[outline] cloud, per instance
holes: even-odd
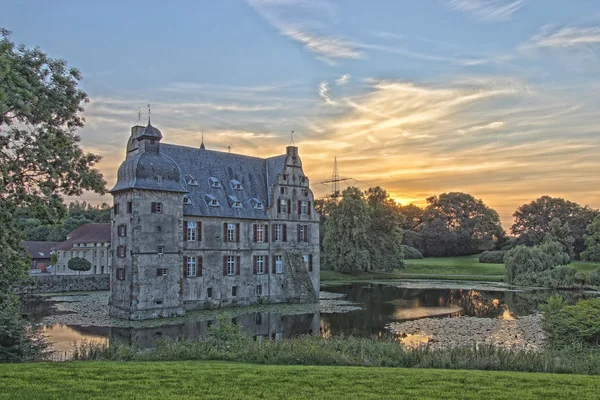
[[[319,85],[318,89],[318,93],[321,98],[328,104],[331,105],[335,105],[336,103],[331,98],[329,94],[329,88],[327,82],[321,82]]]
[[[468,128],[462,129],[457,130],[457,132],[463,134],[475,132],[483,130],[491,130],[498,129],[504,126],[504,123],[499,121],[494,121],[496,122],[491,122],[487,124],[479,125],[472,126]]]
[[[330,65],[334,65],[340,60],[364,58],[364,54],[359,50],[355,44],[348,40],[338,37],[318,33],[313,29],[309,29],[306,22],[300,20],[297,16],[293,17],[286,16],[286,11],[293,7],[316,8],[316,13],[318,18],[324,18],[322,11],[325,7],[326,10],[331,10],[333,6],[324,7],[330,3],[324,2],[290,1],[256,0],[246,0],[267,22],[278,30],[280,34],[293,40],[299,43],[308,51],[316,55],[317,58]]]
[[[339,87],[340,86],[346,85],[350,80],[351,79],[351,75],[349,74],[345,74],[336,79],[336,82]]]
[[[524,5],[525,0],[449,0],[448,3],[449,7],[469,14],[479,20],[489,21],[493,20],[496,21],[507,20]]]
[[[600,27],[565,27],[552,31],[550,27],[545,27],[540,34],[536,35],[530,42],[530,44],[538,47],[557,48],[565,48],[587,46],[600,44]]]

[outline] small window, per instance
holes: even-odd
[[[198,182],[194,177],[190,175],[186,175],[186,183],[191,186],[198,186]]]
[[[187,232],[185,233],[187,236],[187,240],[190,241],[196,241],[197,239],[197,223],[194,221],[188,221],[187,224]]]
[[[282,177],[283,180],[286,181],[288,180],[288,174],[283,174]]]
[[[212,286],[211,288],[210,286],[207,290],[207,298],[212,298],[213,292]]]
[[[195,257],[187,257],[187,276],[189,277],[193,277],[197,276],[197,258]]]
[[[220,182],[217,178],[213,177],[210,177],[209,179],[209,183],[212,188],[222,188],[222,186]]]
[[[127,202],[127,213],[131,214],[132,212],[133,206],[132,201],[128,201],[130,202]]]
[[[232,297],[236,297],[237,295],[237,286],[232,286]]]
[[[232,180],[231,181],[231,185],[234,190],[243,190],[243,186],[242,186],[241,182],[235,179],[234,179]]]
[[[258,285],[256,286],[256,290],[255,292],[257,296],[261,296],[262,294],[262,285]]]
[[[243,208],[243,206],[241,202],[236,196],[228,196],[228,201],[229,205],[233,208]]]
[[[304,196],[308,196],[309,194],[308,189],[303,189],[303,194]]]
[[[117,249],[117,256],[120,258],[125,258],[126,256],[126,246],[118,246]]]
[[[162,203],[160,202],[152,202],[151,205],[151,212],[154,213],[162,213]]]
[[[288,188],[286,187],[282,187],[280,188],[280,192],[283,196],[283,194],[287,194],[288,192]]]
[[[256,198],[251,198],[249,201],[250,204],[252,208],[260,210],[264,209],[264,205],[263,202]]]
[[[157,226],[156,228],[157,232],[161,232],[162,230],[161,226]]]
[[[308,213],[308,202],[306,201],[301,201],[301,215],[307,215]]]
[[[189,196],[188,195],[184,195],[183,199],[183,203],[188,205],[192,204],[192,202]]]
[[[276,257],[275,255],[275,272],[278,273],[282,273],[283,271],[283,259],[281,255],[277,255]]]
[[[113,207],[113,209],[114,215],[120,214],[119,213],[119,204],[117,203],[115,203]]]
[[[235,256],[227,256],[227,275],[231,276],[236,274]]]
[[[265,272],[265,256],[259,255],[260,256],[255,256],[256,269],[256,273],[259,274],[264,274]]]
[[[210,206],[214,207],[218,207],[220,206],[220,202],[218,201],[214,195],[208,194],[207,193],[204,198],[207,205]]]
[[[227,226],[227,242],[235,242],[236,240],[236,224],[232,223],[228,223]]]
[[[162,305],[163,303],[163,301],[162,300],[161,300],[154,301],[154,304],[157,305]]]
[[[300,178],[300,182],[303,183],[307,182],[306,181],[306,177],[305,176],[301,176]]]
[[[158,246],[157,249],[157,253],[160,255],[164,254],[164,246]]]
[[[157,277],[163,277],[168,275],[168,269],[166,268],[157,268]]]
[[[262,315],[259,311],[259,313],[256,313],[255,320],[256,325],[261,325],[262,323]],[[262,287],[261,290],[262,292]]]

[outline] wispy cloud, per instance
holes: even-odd
[[[350,80],[351,79],[351,75],[349,74],[345,74],[336,79],[336,81],[337,85],[342,86],[347,84]]]
[[[600,45],[600,27],[563,27],[559,29],[553,29],[549,27],[545,27],[542,32],[531,39],[530,44],[538,47],[559,48],[564,48]]]
[[[247,0],[250,5],[270,24],[278,30],[282,35],[291,39],[299,43],[308,51],[314,54],[321,60],[329,64],[335,64],[339,60],[364,58],[364,54],[359,50],[355,44],[348,40],[343,38],[319,33],[313,29],[309,29],[306,23],[297,18],[286,16],[286,11],[291,7],[315,8],[317,13],[321,17],[323,7],[328,2],[286,1],[260,0]]]
[[[506,125],[502,122],[498,121],[494,121],[487,124],[479,125],[475,125],[468,128],[462,129],[457,130],[458,133],[464,134],[485,130],[491,130],[498,129]]]
[[[329,87],[327,82],[320,82],[319,86],[317,91],[319,95],[326,103],[330,105],[334,105],[336,104],[331,98],[329,94]]]
[[[465,12],[479,20],[489,21],[493,20],[496,21],[507,20],[524,5],[525,0],[449,0],[448,4],[451,8]]]

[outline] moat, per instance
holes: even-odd
[[[43,330],[59,354],[69,353],[75,343],[85,340],[92,342],[121,341],[143,347],[151,347],[160,339],[194,339],[202,336],[212,324],[216,323],[218,316],[224,313],[245,332],[257,338],[277,339],[305,334],[325,336],[346,335],[369,337],[389,337],[397,334],[396,330],[406,326],[409,332],[420,332],[420,334],[402,334],[403,338],[414,336],[418,341],[429,340],[422,331],[432,325],[445,336],[444,324],[451,320],[482,323],[486,324],[518,320],[528,316],[534,318],[539,304],[556,292],[544,290],[515,290],[498,284],[481,282],[396,281],[392,282],[323,285],[319,304],[262,305],[254,307],[232,308],[191,313],[184,318],[135,322],[113,319],[108,316],[108,292],[95,292],[34,296],[25,301],[25,313],[33,320],[42,324]],[[596,296],[598,293],[564,292],[563,296],[573,301],[579,298]],[[528,337],[532,335],[524,334],[525,340],[536,341]],[[498,329],[507,329],[502,325]]]

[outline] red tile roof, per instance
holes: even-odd
[[[52,248],[58,250],[70,250],[73,246],[74,243],[92,243],[97,242],[99,243],[111,241],[111,223],[103,223],[101,224],[85,224],[73,231],[67,235],[67,240],[58,244],[58,245]]]

